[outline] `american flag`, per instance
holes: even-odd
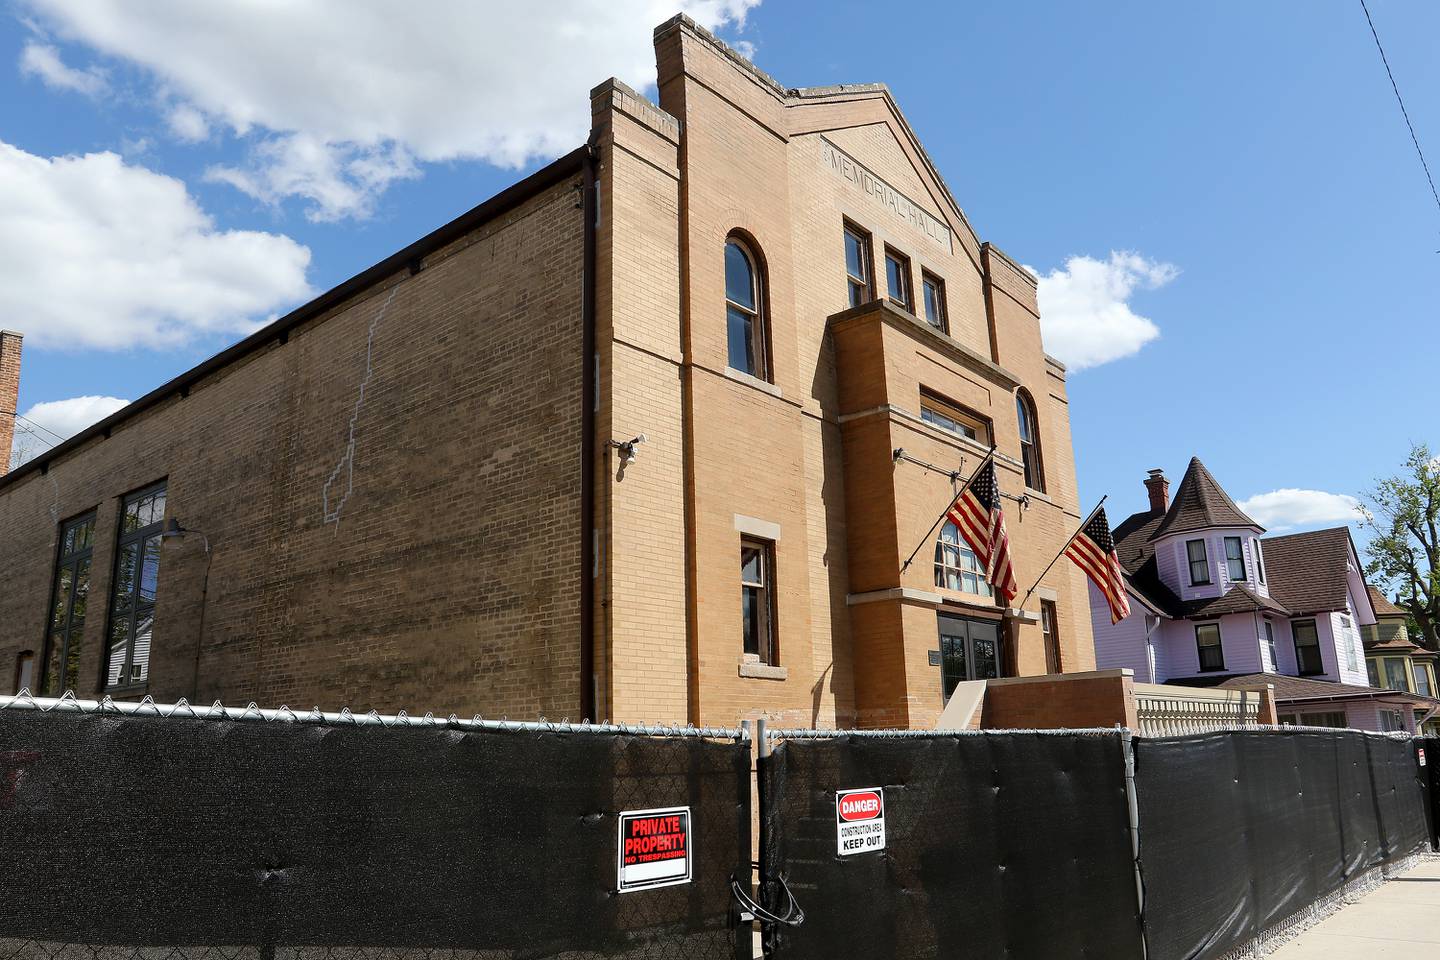
[[[1013,602],[1018,590],[1010,556],[1010,549],[993,458],[988,458],[978,469],[966,488],[951,506],[947,513],[976,555],[990,584],[999,592],[1007,604]]]
[[[1127,617],[1131,611],[1123,572],[1105,511],[1102,506],[1066,548],[1066,553],[1089,577],[1104,595],[1110,608],[1113,624]]]

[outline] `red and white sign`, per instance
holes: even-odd
[[[622,812],[619,816],[619,839],[618,852],[619,892],[625,892],[691,882],[693,869],[689,806]]]
[[[836,791],[837,852],[841,857],[884,850],[886,844],[885,817],[883,787]]]
[[[1418,748],[1417,754],[1418,756],[1418,765],[1423,768],[1427,765],[1427,760],[1425,750],[1424,748]]]

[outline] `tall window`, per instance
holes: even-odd
[[[1197,624],[1195,629],[1199,660],[1200,671],[1219,671],[1225,669],[1219,623]]]
[[[1242,539],[1238,537],[1225,537],[1224,541],[1228,579],[1232,582],[1244,581],[1247,579],[1245,565]]]
[[[1424,664],[1413,660],[1411,664],[1414,678],[1414,692],[1421,696],[1430,697],[1434,695],[1432,691],[1429,674]]]
[[[741,541],[742,628],[744,653],[754,656],[765,664],[776,664],[774,636],[774,546],[771,542],[746,538]]]
[[[1001,674],[999,628],[997,621],[966,618],[942,613],[937,615],[942,671],[942,693],[947,701],[960,681],[998,678]]]
[[[1383,662],[1385,669],[1385,688],[1403,691],[1409,691],[1408,678],[1404,658],[1385,658]]]
[[[935,551],[935,586],[986,597],[993,596],[993,588],[986,580],[976,555],[962,539],[954,522],[947,521],[940,532]]]
[[[750,250],[736,238],[726,242],[725,253],[728,365],[733,369],[758,378],[767,379],[766,338],[761,286],[755,258]]]
[[[1367,678],[1370,686],[1376,688],[1382,687],[1380,676],[1380,661],[1376,659],[1367,659]]]
[[[1292,630],[1296,652],[1298,672],[1301,676],[1322,674],[1324,669],[1315,619],[1292,621]]]
[[[942,429],[988,445],[990,441],[990,429],[988,421],[977,414],[972,413],[937,397],[922,389],[921,396],[921,419],[925,422]]]
[[[888,298],[898,306],[910,312],[914,313],[914,305],[910,260],[892,248],[886,246],[885,254]]]
[[[1016,393],[1017,416],[1024,471],[1025,486],[1043,493],[1045,489],[1043,469],[1037,420],[1033,404],[1028,394],[1022,390]]]
[[[1265,571],[1263,557],[1263,549],[1260,540],[1252,538],[1252,547],[1254,554],[1256,566],[1258,582],[1262,584],[1266,583]]]
[[[111,598],[110,626],[106,668],[106,686],[119,687],[142,684],[148,680],[148,665],[153,627],[162,531],[167,491],[163,483],[125,497],[122,504]]]
[[[1211,583],[1205,540],[1188,540],[1186,546],[1191,585],[1206,585]]]
[[[1343,646],[1346,669],[1353,672],[1359,671],[1359,645],[1352,619],[1349,615],[1340,614],[1341,634],[1340,641]]]
[[[78,667],[87,607],[92,557],[92,548],[96,518],[93,512],[69,521],[61,527],[59,549],[53,585],[43,690],[49,696],[59,696],[66,690],[79,691]]]
[[[1057,610],[1055,603],[1049,600],[1040,600],[1041,623],[1045,646],[1047,673],[1056,675],[1062,671],[1058,630]]]
[[[1266,619],[1263,624],[1267,648],[1269,656],[1271,669],[1277,672],[1279,671],[1278,656],[1278,652],[1275,640],[1274,627],[1272,621]]]
[[[925,321],[941,332],[948,333],[948,326],[944,284],[942,280],[928,271],[922,271],[922,292]]]
[[[22,690],[28,690],[33,693],[35,692],[34,670],[35,666],[35,656],[33,651],[27,650],[21,652],[17,658],[14,688],[14,693],[18,694]]]
[[[844,230],[845,255],[849,304],[853,307],[858,306],[872,299],[871,249],[869,235],[853,225],[847,223]]]

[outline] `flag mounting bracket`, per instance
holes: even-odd
[[[902,446],[892,451],[892,462],[896,463],[903,461],[919,466],[929,471],[947,476],[953,484],[957,484],[965,477],[964,470],[966,459],[963,454],[960,458],[959,467],[952,471],[909,454]],[[1031,500],[1028,494],[1014,495],[1002,491],[999,495],[1020,505],[1023,510],[1028,510],[1031,505]]]

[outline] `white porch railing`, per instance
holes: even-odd
[[[1165,685],[1135,683],[1134,687],[1139,733],[1145,736],[1176,736],[1214,731],[1252,728],[1257,726],[1263,693],[1259,689],[1243,690],[1180,687]]]

